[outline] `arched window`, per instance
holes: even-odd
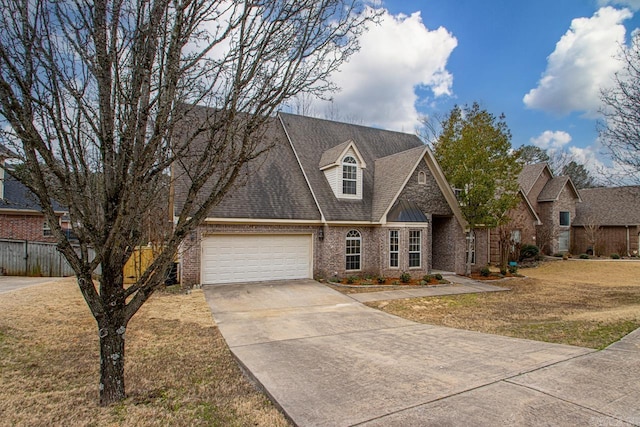
[[[426,175],[424,171],[420,171],[418,174],[418,183],[421,184],[426,184]]]
[[[361,266],[361,234],[356,230],[351,230],[347,233],[346,240],[346,248],[345,252],[346,256],[346,270],[360,270]]]
[[[357,195],[357,161],[352,156],[348,156],[343,159],[342,164],[342,170],[343,174],[342,178],[342,190],[343,194],[350,195]]]

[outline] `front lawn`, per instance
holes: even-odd
[[[614,342],[640,326],[640,262],[572,261],[547,262],[537,268],[521,269],[520,273],[528,277],[501,282],[500,286],[510,288],[510,292],[487,293],[374,302],[368,305],[417,322],[536,340],[601,349]]]
[[[74,281],[70,279],[63,282],[38,286],[0,295],[0,425],[37,426],[61,425],[88,426],[116,425],[121,426],[284,426],[289,424],[263,394],[259,393],[243,376],[213,321],[201,290],[196,290],[189,294],[157,293],[133,318],[127,331],[126,382],[128,397],[124,402],[110,407],[98,407],[98,388],[99,350],[95,323]]]

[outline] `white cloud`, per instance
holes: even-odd
[[[554,131],[546,130],[541,134],[537,137],[531,138],[530,141],[533,145],[545,150],[556,150],[561,149],[570,142],[572,139],[571,135],[564,131]]]
[[[445,69],[452,50],[457,46],[457,39],[443,27],[431,31],[425,27],[419,11],[409,16],[403,15],[393,16],[384,10],[380,25],[372,25],[360,39],[361,49],[331,78],[342,90],[335,94],[330,108],[337,118],[349,118],[363,124],[397,130],[412,131],[418,123],[419,114],[416,108],[417,96],[416,87],[430,89],[434,97],[452,95],[453,76]],[[324,103],[322,108],[329,108]]]
[[[640,8],[640,0],[599,0],[598,3],[601,6],[612,5],[616,5],[624,7],[627,7],[635,11],[639,10]]]
[[[626,32],[622,22],[634,15],[627,9],[615,9],[611,7],[600,8],[591,18],[577,18],[572,21],[570,28],[557,43],[554,51],[548,58],[547,68],[537,86],[524,96],[523,101],[527,107],[551,112],[562,115],[575,111],[583,111],[587,117],[596,117],[600,104],[599,90],[611,84],[614,73],[621,69],[621,62],[615,58],[620,46],[624,45]]]

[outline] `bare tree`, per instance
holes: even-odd
[[[90,0],[86,1],[0,0],[0,116],[3,143],[16,149],[24,165],[14,173],[37,197],[62,252],[76,273],[79,287],[97,323],[100,342],[100,404],[109,404],[125,398],[124,368],[125,332],[130,319],[161,284],[181,242],[224,196],[250,163],[268,149],[258,143],[270,116],[287,100],[303,92],[319,95],[334,88],[326,78],[358,48],[357,37],[377,15],[357,0],[137,0]],[[145,232],[145,217],[163,191],[166,175],[176,164],[187,164],[191,185],[182,197],[183,207],[158,256],[134,285],[123,286],[123,267]],[[66,205],[81,249],[76,252],[55,219],[52,198]],[[194,138],[207,139],[205,155],[189,148]],[[211,107],[215,114],[202,114],[195,104]],[[92,279],[99,265],[102,269],[96,285]],[[95,258],[89,257],[89,248],[95,248]]]
[[[640,45],[640,34],[635,34],[630,49],[623,48],[620,59],[623,63],[623,71],[615,74],[614,85],[610,88],[602,89],[600,98],[605,107],[601,110],[604,119],[598,125],[599,134],[602,144],[616,163],[621,166],[624,177],[613,177],[614,181],[627,183],[631,182],[640,183]]]
[[[584,222],[583,226],[587,240],[592,249],[592,256],[598,256],[600,251],[599,244],[600,243],[601,227],[597,219],[596,215],[590,214],[584,218]]]

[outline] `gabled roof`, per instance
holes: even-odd
[[[561,177],[556,177],[547,182],[543,189],[538,197],[538,202],[542,202],[557,201],[563,189],[567,186],[574,194],[576,198],[580,201],[580,196],[571,179],[567,176],[559,176]]]
[[[375,222],[380,221],[386,211],[390,209],[392,204],[395,200],[404,185],[415,169],[418,162],[422,160],[426,152],[427,147],[423,145],[405,151],[378,159],[375,162],[373,201],[371,220]]]
[[[534,218],[536,222],[536,225],[541,225],[542,223],[539,217],[539,216],[531,204],[528,198],[522,189],[520,189],[519,192],[527,208]]]
[[[538,179],[546,168],[551,176],[553,176],[547,163],[537,163],[535,164],[524,165],[522,170],[518,177],[518,182],[523,191],[525,195],[528,195]]]
[[[374,168],[362,169],[362,185],[363,191],[361,200],[345,200],[337,199],[319,166],[319,159],[323,158],[324,153],[347,141],[353,141],[365,163],[371,165],[378,159],[419,147],[423,148],[424,144],[414,135],[331,121],[283,113],[279,113],[280,118],[305,176],[317,201],[324,218],[328,221],[371,221],[374,196]],[[418,162],[415,157],[412,162]]]
[[[5,174],[4,183],[4,197],[0,201],[0,210],[21,211],[32,213],[41,212],[41,207],[35,195],[23,184],[9,174]],[[55,212],[62,213],[67,210],[54,200],[52,203]]]
[[[327,150],[323,153],[319,164],[320,170],[323,170],[333,166],[340,166],[345,155],[351,148],[356,154],[361,168],[366,168],[366,164],[363,159],[356,145],[351,139],[341,144]]]
[[[579,192],[583,202],[576,205],[576,216],[572,223],[575,226],[580,226],[593,224],[603,226],[636,226],[640,225],[640,186],[629,186],[625,187],[581,189]]]

